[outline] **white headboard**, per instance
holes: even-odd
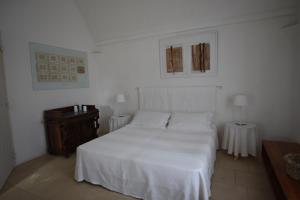
[[[176,111],[189,112],[204,112],[206,111],[215,112],[216,106],[216,94],[218,86],[181,86],[177,87],[144,87],[138,88],[139,106],[139,110],[160,111],[168,111],[172,112]]]

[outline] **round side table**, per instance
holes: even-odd
[[[110,132],[118,129],[123,127],[129,123],[131,118],[131,116],[129,115],[122,115],[120,116],[112,116],[109,121],[109,126]]]
[[[254,124],[248,123],[240,124],[236,122],[229,122],[231,123],[226,123],[224,132],[222,140],[222,149],[227,150],[228,155],[229,154],[233,154],[236,160],[239,156],[240,155],[243,157],[247,157],[249,153],[251,156],[256,156],[257,148],[257,144],[256,125]]]

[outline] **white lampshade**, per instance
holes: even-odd
[[[121,103],[125,102],[126,101],[125,96],[124,94],[118,94],[116,97],[116,102]]]
[[[235,96],[234,99],[233,104],[236,106],[247,106],[248,104],[247,96],[243,94],[239,94]]]

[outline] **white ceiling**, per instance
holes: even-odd
[[[74,0],[87,23],[92,35],[97,43],[104,41],[109,40],[136,35],[157,32],[182,30],[185,29],[202,26],[221,19],[232,19],[240,16],[264,13],[266,11],[271,12],[279,9],[296,7],[296,0]]]

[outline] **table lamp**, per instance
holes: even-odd
[[[122,103],[126,102],[126,99],[124,94],[117,94],[116,97],[116,101],[118,104],[122,104]],[[123,116],[119,114],[118,114],[119,117]]]
[[[242,116],[243,108],[248,105],[248,100],[246,95],[242,94],[239,94],[235,96],[233,102],[234,106],[237,106],[239,109],[239,120],[235,123],[238,125],[246,125],[246,124],[242,122]]]

